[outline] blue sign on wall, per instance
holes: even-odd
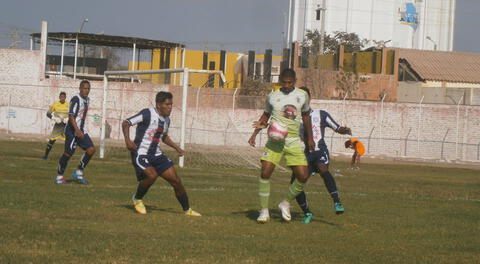
[[[414,3],[406,3],[404,12],[401,12],[401,16],[400,21],[401,23],[410,25],[415,31],[417,28],[419,23],[418,20],[418,14]]]

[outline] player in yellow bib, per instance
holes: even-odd
[[[290,208],[290,202],[294,200],[297,195],[303,191],[303,187],[308,178],[308,172],[307,161],[304,152],[304,145],[300,137],[300,128],[303,120],[307,137],[305,141],[309,150],[314,150],[314,144],[311,131],[311,123],[309,115],[310,111],[309,99],[308,94],[304,91],[295,87],[296,77],[295,71],[291,69],[285,69],[280,76],[280,81],[282,86],[279,90],[271,92],[267,97],[265,110],[259,120],[254,123],[255,129],[248,142],[251,146],[255,146],[255,140],[257,135],[261,129],[261,124],[267,123],[270,118],[270,124],[277,122],[287,126],[288,130],[287,136],[285,140],[277,141],[269,138],[265,146],[265,150],[261,158],[261,175],[259,185],[259,193],[261,209],[257,222],[264,223],[270,220],[268,205],[270,190],[270,178],[276,165],[278,166],[283,156],[287,164],[292,170],[297,178],[290,185],[286,198],[278,205],[281,211],[283,220],[291,221]]]
[[[47,145],[44,156],[40,159],[46,160],[53,146],[57,139],[65,140],[65,135],[64,131],[68,118],[69,104],[66,100],[66,93],[62,91],[59,95],[59,100],[52,104],[47,112],[47,117],[53,120],[55,123],[48,142]]]

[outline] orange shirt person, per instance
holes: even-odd
[[[354,155],[353,153],[351,164],[352,168],[360,169],[360,157],[365,154],[365,148],[363,144],[356,138],[352,138],[346,141],[345,142],[345,148],[350,148],[354,150]]]

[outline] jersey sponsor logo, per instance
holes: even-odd
[[[161,128],[153,129],[149,130],[147,133],[149,140],[153,141],[151,142],[159,143],[160,141],[160,136],[163,132],[164,131],[163,127],[159,127]],[[154,136],[158,133],[159,137],[158,138]]]
[[[296,118],[297,114],[297,108],[293,105],[285,105],[282,110],[284,114],[284,117],[289,119],[294,120]]]

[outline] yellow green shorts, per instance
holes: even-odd
[[[267,161],[275,164],[278,166],[283,156],[286,162],[286,166],[307,166],[307,162],[306,157],[304,153],[304,145],[300,138],[288,138],[283,142],[277,142],[269,140],[265,146],[263,156],[262,154],[261,160]]]
[[[65,136],[64,132],[65,128],[66,125],[62,123],[58,124],[55,124],[52,131],[50,138],[50,140],[59,140],[57,139],[65,140]]]

